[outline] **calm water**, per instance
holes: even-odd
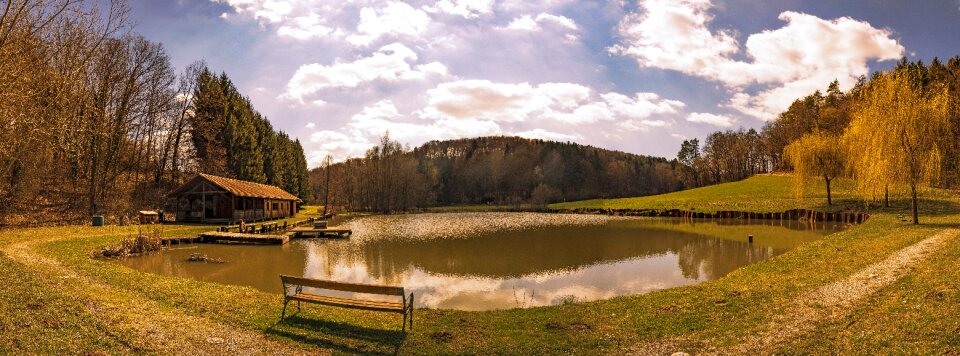
[[[300,239],[283,246],[219,245],[195,245],[120,261],[125,265],[142,271],[220,283],[251,286],[264,291],[280,293],[279,273],[340,281],[397,285],[415,293],[418,307],[470,310],[485,310],[558,304],[569,300],[590,301],[692,284],[721,277],[740,267],[776,256],[804,243],[841,229],[839,224],[820,224],[812,226],[797,222],[741,221],[690,220],[525,213],[459,213],[455,214],[422,214],[364,217],[340,223],[353,229],[354,235],[348,240]],[[198,252],[228,261],[222,264],[187,262],[189,255]],[[351,294],[325,291],[327,295],[346,296]],[[748,234],[755,236],[753,245],[745,241]]]

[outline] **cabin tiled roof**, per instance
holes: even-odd
[[[195,179],[204,179],[238,197],[247,197],[286,200],[298,200],[297,197],[276,186],[257,183],[235,179],[200,173]],[[184,188],[190,185],[189,181],[188,183],[171,193],[171,195],[177,194]]]
[[[292,200],[298,200],[297,197],[276,186],[269,185],[216,176],[200,173],[199,175],[207,180],[239,197],[247,197]]]

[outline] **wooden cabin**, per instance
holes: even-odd
[[[296,215],[298,198],[278,187],[269,185],[210,175],[201,173],[177,189],[168,194],[168,200],[178,222],[190,222],[226,224],[233,224],[242,220],[246,222],[286,218]]]
[[[140,224],[154,224],[159,223],[159,213],[156,211],[138,211],[138,219]]]

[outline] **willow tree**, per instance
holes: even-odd
[[[796,187],[801,195],[804,191],[806,178],[821,178],[825,181],[828,205],[832,205],[831,190],[831,181],[843,172],[843,153],[841,149],[839,137],[818,131],[814,131],[803,136],[784,148],[784,155],[794,168]]]
[[[950,126],[951,97],[946,87],[935,83],[925,88],[906,71],[895,71],[878,76],[870,82],[853,113],[853,118],[845,134],[844,140],[852,157],[850,166],[862,192],[874,192],[881,186],[899,183],[909,187],[912,201],[913,224],[918,224],[918,190],[935,182],[939,177],[941,161],[941,148]]]

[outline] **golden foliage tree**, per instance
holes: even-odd
[[[935,83],[924,89],[907,71],[895,71],[879,75],[870,82],[854,110],[851,122],[844,135],[851,170],[861,192],[870,194],[891,184],[899,183],[909,187],[912,201],[913,224],[919,224],[917,194],[920,189],[937,181],[941,164],[941,148],[949,130],[952,99],[946,87]]]
[[[797,178],[795,182],[799,193],[803,193],[806,179],[811,177],[824,179],[826,188],[828,205],[832,205],[831,190],[831,181],[842,173],[844,165],[842,151],[838,137],[819,131],[815,131],[803,136],[784,148],[784,155],[794,168],[794,172]]]

